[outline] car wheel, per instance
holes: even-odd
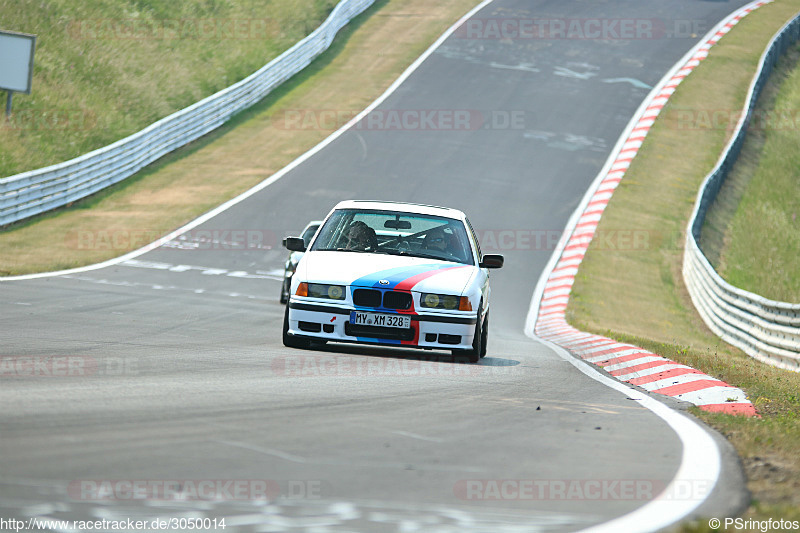
[[[469,363],[477,363],[481,357],[485,354],[487,337],[485,331],[485,327],[482,323],[480,315],[478,315],[472,347],[471,349],[463,350],[453,350],[453,355],[457,357],[466,357]]]
[[[307,348],[310,346],[310,342],[306,339],[293,336],[288,334],[289,328],[289,307],[287,304],[284,317],[282,338],[284,346],[294,348]]]
[[[288,299],[289,291],[289,278],[284,277],[282,284],[281,283],[280,303],[283,304],[287,303]]]
[[[488,314],[484,317],[481,333],[481,337],[480,352],[479,357],[484,358],[487,353],[488,340],[489,326],[489,318]]]

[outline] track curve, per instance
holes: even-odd
[[[341,198],[409,201],[450,206],[465,210],[478,230],[506,255],[506,268],[494,274],[490,355],[478,365],[462,366],[426,354],[334,346],[315,351],[290,351],[281,346],[277,275],[285,252],[264,245],[241,250],[176,241],[139,257],[107,268],[0,285],[3,354],[8,359],[68,357],[81,372],[63,378],[20,375],[2,378],[0,509],[1,516],[112,517],[182,515],[229,517],[229,524],[245,529],[269,525],[275,530],[321,527],[364,530],[570,531],[604,523],[637,510],[657,496],[682,465],[682,445],[674,430],[651,411],[580,372],[546,346],[526,338],[523,327],[534,286],[551,253],[546,235],[560,232],[647,91],[694,43],[698,36],[624,39],[506,39],[456,32],[441,44],[377,109],[376,125],[346,131],[280,179],[198,226],[191,234],[230,237],[234,230],[281,236],[298,231],[309,219],[320,218]],[[473,16],[475,30],[497,21],[623,21],[681,21],[708,28],[745,2],[569,1],[493,1]],[[74,490],[84,480],[252,480],[256,478],[279,488],[280,497],[268,501],[252,497],[209,502],[100,497]],[[480,125],[391,128],[389,114],[428,113],[438,121],[465,111]],[[731,485],[715,494],[703,511],[721,516],[736,511],[742,490]],[[633,496],[609,489],[632,480],[641,483]],[[518,490],[534,480],[547,489],[534,497]],[[723,475],[736,480],[736,462],[723,456]],[[608,488],[595,499],[584,492],[599,485]],[[558,490],[565,486],[584,491],[581,497]],[[494,486],[507,488],[495,498]]]

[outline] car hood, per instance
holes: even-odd
[[[460,295],[478,270],[475,266],[424,258],[378,254],[334,251],[307,251],[297,267],[303,281],[368,287],[389,288],[422,292],[434,292]]]

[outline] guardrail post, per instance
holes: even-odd
[[[800,371],[800,304],[773,301],[735,287],[725,282],[713,268],[699,246],[702,226],[708,209],[713,202],[741,150],[756,101],[781,54],[800,37],[800,14],[776,33],[762,57],[745,105],[745,114],[739,122],[732,138],[715,167],[701,185],[687,231],[683,265],[683,277],[693,303],[707,326],[725,341],[741,349],[749,355],[768,364],[793,371]]]
[[[202,136],[223,124],[234,115],[260,100],[282,83],[297,73],[328,48],[336,33],[353,18],[373,4],[375,0],[341,0],[328,17],[317,29],[266,65],[243,80],[186,108],[174,113],[119,141],[66,162],[0,179],[0,227],[49,211],[88,196],[130,177],[152,162]],[[6,115],[10,113],[12,94],[8,93]]]

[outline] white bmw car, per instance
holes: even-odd
[[[289,237],[284,241],[288,250],[305,252],[293,275],[283,324],[283,343],[290,347],[307,348],[312,341],[346,342],[450,350],[475,362],[486,354],[490,293],[488,269],[503,267],[503,255],[481,255],[478,239],[464,213],[455,209],[392,202],[346,201],[338,204],[328,215],[307,249],[302,237]]]

